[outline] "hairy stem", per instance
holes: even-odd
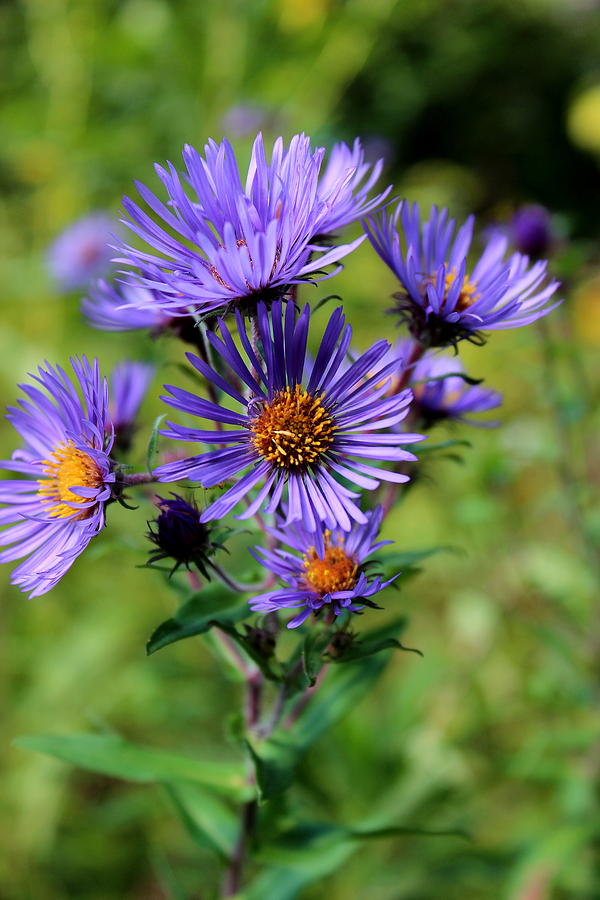
[[[255,828],[257,807],[257,801],[254,799],[244,804],[242,808],[239,835],[231,858],[230,865],[225,877],[223,888],[223,897],[231,897],[237,894],[242,884],[242,879],[250,842]]]
[[[408,384],[412,375],[417,362],[419,361],[425,352],[426,348],[423,344],[415,340],[412,347],[409,357],[404,366],[404,368],[397,387],[394,393],[400,393]]]
[[[127,486],[134,486],[155,483],[159,480],[153,474],[147,473],[133,473],[129,474],[121,474],[120,479],[121,483]]]
[[[256,823],[257,801],[254,797],[241,807],[239,832],[237,840],[233,850],[223,884],[223,897],[229,897],[236,895],[241,888],[244,870],[248,855],[248,850],[252,840]],[[250,731],[254,731],[257,727],[260,719],[263,687],[263,679],[261,673],[257,670],[246,675],[245,716],[246,727]],[[254,785],[254,776],[251,772],[248,777],[249,785]]]
[[[243,593],[264,588],[264,583],[260,582],[252,584],[246,584],[238,581],[230,575],[219,565],[213,561],[209,561],[209,565],[221,581],[232,590],[239,593]]]

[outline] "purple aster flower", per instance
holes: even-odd
[[[109,455],[113,442],[112,426],[108,409],[108,389],[106,380],[100,376],[97,360],[92,365],[84,358],[70,360],[76,378],[74,385],[61,367],[38,368],[39,375],[32,376],[37,385],[23,384],[21,388],[25,395],[17,407],[9,407],[7,417],[24,440],[23,448],[14,452],[11,459],[0,463],[0,467],[24,477],[0,483],[0,524],[9,526],[0,533],[0,545],[7,547],[0,555],[0,563],[26,558],[12,573],[11,582],[35,597],[47,592],[59,581],[105,523],[105,506],[112,495],[115,478]]]
[[[118,282],[110,284],[103,280],[99,280],[88,296],[82,299],[82,312],[91,326],[103,330],[113,331],[148,330],[153,338],[167,332],[190,344],[203,347],[204,340],[199,330],[199,323],[183,305],[177,310],[168,306],[163,308],[161,294],[137,284]]]
[[[398,359],[378,367],[390,346],[385,340],[378,341],[344,372],[341,367],[352,336],[340,308],[331,315],[313,364],[306,365],[306,347],[311,313],[307,305],[297,320],[294,305],[288,302],[282,322],[282,303],[278,301],[269,313],[264,303],[258,305],[258,324],[265,361],[259,359],[248,338],[242,315],[236,311],[240,343],[247,362],[243,359],[226,325],[220,320],[221,338],[209,331],[210,343],[240,380],[240,387],[234,387],[198,357],[188,353],[188,359],[201,374],[242,408],[236,412],[176,387],[165,386],[172,396],[162,398],[172,407],[217,423],[218,430],[202,430],[169,423],[164,435],[179,440],[221,445],[220,449],[160,466],[156,472],[162,482],[191,478],[209,489],[232,477],[236,482],[203,512],[202,521],[223,517],[256,487],[262,486],[240,519],[248,518],[261,508],[270,514],[279,508],[286,489],[288,508],[286,523],[302,519],[307,530],[316,531],[320,522],[349,531],[353,520],[364,523],[367,519],[354,502],[358,494],[343,484],[346,480],[363,489],[377,488],[381,480],[407,482],[408,476],[375,466],[371,462],[399,462],[416,458],[399,446],[424,439],[421,435],[391,433],[387,430],[405,418],[413,395],[409,389],[395,396],[386,396],[390,378],[400,368]],[[232,425],[234,430],[223,430],[224,425]]]
[[[106,213],[98,212],[89,215],[77,221],[61,233],[48,250],[47,262],[50,273],[61,289],[68,291],[87,286],[93,278],[97,278],[109,270],[113,252],[109,244],[114,241],[115,223]]]
[[[512,241],[517,250],[535,259],[547,256],[551,249],[554,242],[550,213],[543,206],[534,204],[521,207],[514,215],[511,225]]]
[[[320,223],[320,232],[324,234],[333,232],[372,212],[382,203],[392,189],[392,185],[369,200],[368,195],[379,178],[384,164],[384,159],[378,159],[373,166],[365,160],[365,154],[360,141],[357,137],[352,148],[343,142],[335,144],[331,152],[326,168],[319,181],[318,193],[320,197],[329,207],[329,211]]]
[[[282,580],[287,587],[270,591],[252,598],[250,604],[252,610],[268,613],[290,608],[300,611],[288,624],[288,628],[299,627],[313,612],[316,616],[327,612],[332,619],[347,611],[360,611],[366,606],[376,606],[371,598],[390,584],[398,575],[384,582],[379,575],[368,574],[368,566],[364,565],[368,557],[379,548],[392,542],[376,540],[384,513],[380,505],[374,511],[365,513],[365,523],[355,523],[349,532],[338,529],[318,533],[318,539],[301,521],[287,526],[280,520],[277,528],[268,528],[269,533],[282,543],[290,547],[294,553],[280,548],[272,550],[256,547],[252,553],[259,562]]]
[[[418,205],[401,202],[392,215],[384,211],[378,218],[370,217],[365,226],[372,245],[401,282],[402,291],[395,295],[398,301],[397,310],[415,338],[425,346],[447,346],[465,338],[478,343],[482,342],[481,332],[518,327],[528,324],[549,313],[560,301],[548,304],[558,287],[558,281],[545,282],[547,262],[539,261],[530,266],[529,257],[516,253],[505,259],[508,239],[497,233],[492,235],[478,261],[467,272],[467,255],[471,244],[474,218],[470,217],[455,233],[455,220],[449,220],[447,210],[438,211],[435,206],[428,220],[421,224]],[[404,247],[397,230],[398,220],[402,227]]]
[[[442,355],[429,351],[415,365],[409,378],[414,394],[413,410],[419,414],[426,428],[441,420],[454,420],[474,425],[495,425],[495,422],[481,423],[468,418],[469,415],[486,411],[496,408],[502,404],[502,393],[477,385],[470,385],[460,376],[464,369],[457,356]],[[398,353],[408,360],[410,348],[399,348]]]
[[[318,179],[325,149],[311,150],[309,137],[296,134],[286,149],[281,138],[275,140],[270,163],[266,158],[261,134],[254,141],[249,169],[243,186],[232,146],[227,142],[208,141],[203,158],[193,147],[186,145],[182,154],[186,170],[183,181],[172,164],[155,169],[169,197],[167,206],[142,184],[136,181],[137,191],[160,222],[156,221],[128,197],[123,200],[128,219],[123,222],[156,252],[146,252],[125,244],[123,262],[140,270],[137,276],[144,286],[161,292],[163,310],[182,316],[181,297],[198,313],[206,314],[229,306],[281,297],[295,284],[305,281],[318,281],[331,276],[323,270],[349,254],[363,239],[332,248],[316,241],[330,223],[336,202],[348,206],[346,182],[354,177],[345,170],[338,185],[332,175],[324,198]]]
[[[136,419],[141,405],[154,374],[155,368],[152,364],[140,362],[124,361],[115,367],[110,378],[110,398],[109,411],[111,423],[115,436],[115,447],[124,452],[129,450],[136,427]]]
[[[119,282],[113,283],[100,279],[90,290],[89,295],[82,300],[82,312],[90,325],[100,330],[113,331],[124,331],[144,329],[157,333],[169,327],[173,316],[163,310],[158,293],[138,285],[127,284]]]

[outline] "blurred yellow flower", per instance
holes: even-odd
[[[575,291],[569,304],[575,333],[579,339],[594,346],[600,346],[600,274],[582,283]]]
[[[329,0],[279,0],[280,14],[280,24],[282,29],[286,31],[295,31],[318,24],[325,16],[328,10],[330,4]]]
[[[600,83],[586,89],[573,100],[567,113],[567,129],[570,139],[578,146],[589,151],[600,153]]]

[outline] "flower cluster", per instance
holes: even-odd
[[[13,583],[35,595],[52,588],[105,523],[107,504],[124,498],[126,488],[149,481],[188,482],[199,487],[196,498],[155,498],[159,513],[150,524],[151,564],[167,559],[173,572],[180,566],[221,577],[230,588],[238,583],[211,559],[229,533],[219,525],[232,512],[241,520],[255,519],[268,544],[250,551],[267,571],[263,586],[251,592],[250,609],[268,616],[291,608],[295,614],[287,626],[298,627],[312,616],[327,622],[376,604],[374,598],[398,576],[382,577],[372,556],[385,544],[378,536],[397,490],[406,483],[417,457],[405,447],[423,440],[428,429],[441,420],[471,422],[470,415],[498,407],[502,396],[467,377],[455,352],[461,340],[482,343],[485,332],[527,325],[554,309],[557,283],[546,278],[547,263],[539,259],[544,222],[525,223],[534,262],[520,252],[507,255],[508,238],[496,230],[477,259],[471,256],[473,216],[458,228],[446,210],[433,209],[428,219],[406,201],[382,208],[391,188],[377,189],[384,162],[368,163],[360,142],[335,144],[329,156],[301,133],[286,145],[280,137],[268,152],[260,133],[254,140],[249,166],[243,175],[229,141],[206,143],[203,156],[190,145],[183,149],[183,175],[170,163],[156,168],[164,199],[136,181],[140,202],[124,197],[124,224],[133,235],[131,242],[119,239],[119,277],[106,281],[107,223],[93,218],[64,234],[50,251],[52,270],[65,286],[86,285],[83,313],[91,326],[108,331],[138,330],[180,338],[198,351],[186,354],[195,388],[167,384],[162,399],[178,415],[159,432],[171,441],[152,473],[130,473],[120,457],[131,450],[140,407],[154,374],[154,366],[126,362],[116,368],[108,385],[95,360],[73,359],[73,382],[60,367],[42,367],[9,417],[25,443],[2,467],[20,476],[1,485],[1,561],[23,560],[13,572]],[[299,285],[332,277],[365,236],[399,280],[394,314],[409,333],[393,346],[382,338],[361,354],[351,350],[352,332],[341,307],[330,312],[316,341],[313,310],[297,301]],[[366,233],[344,243],[338,232],[361,219]],[[180,444],[193,445],[188,456]]]
[[[350,530],[353,521],[366,522],[365,516],[354,501],[358,493],[344,485],[347,481],[360,488],[376,489],[382,479],[399,483],[409,480],[406,475],[362,461],[387,462],[414,461],[416,456],[398,446],[423,440],[421,435],[391,431],[408,413],[412,395],[410,389],[388,397],[387,392],[392,376],[400,370],[400,360],[378,366],[389,350],[389,343],[380,340],[343,372],[342,366],[352,335],[339,308],[330,318],[314,361],[306,366],[306,348],[311,314],[307,305],[298,318],[293,304],[274,303],[270,311],[260,302],[256,313],[263,359],[259,359],[248,338],[241,314],[236,310],[237,334],[247,361],[243,359],[226,324],[220,319],[220,335],[209,333],[210,343],[242,383],[237,389],[198,357],[188,353],[188,358],[197,371],[234,401],[240,411],[217,405],[178,387],[167,386],[170,395],[163,398],[171,407],[220,424],[216,431],[169,424],[163,434],[176,440],[218,445],[223,448],[162,465],[155,471],[161,481],[197,480],[205,487],[213,487],[233,476],[236,482],[202,512],[202,521],[223,517],[258,485],[259,492],[239,518],[249,518],[261,509],[267,513],[277,512],[286,493],[287,524],[302,519],[311,532],[320,524]]]

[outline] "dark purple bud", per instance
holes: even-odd
[[[514,216],[511,225],[513,243],[518,251],[535,259],[546,257],[550,251],[553,243],[553,237],[550,213],[541,205],[528,205],[520,208]]]
[[[271,631],[266,628],[262,628],[254,627],[244,624],[244,628],[246,632],[246,639],[261,657],[268,659],[274,655],[276,643],[276,635]]]
[[[209,559],[222,545],[215,537],[215,529],[200,522],[200,513],[195,504],[189,503],[178,495],[172,494],[172,499],[157,497],[156,504],[161,511],[155,520],[148,522],[149,531],[147,536],[157,547],[150,552],[149,565],[164,559],[174,560],[173,572],[182,564],[189,569],[193,563],[206,578],[210,578],[206,568],[210,565]]]

